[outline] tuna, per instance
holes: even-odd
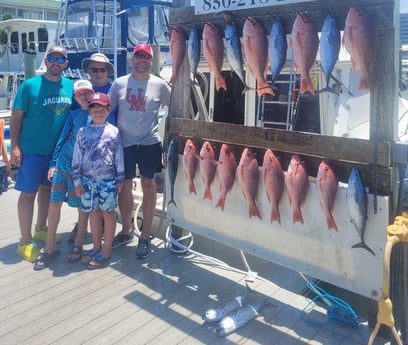
[[[279,204],[282,197],[284,186],[284,175],[279,160],[271,150],[267,149],[265,152],[263,161],[262,172],[263,180],[265,187],[267,198],[272,207],[271,212],[271,222],[276,221],[281,225],[281,220],[279,208]]]
[[[296,69],[300,74],[300,91],[302,95],[308,91],[312,94],[314,94],[314,87],[309,74],[312,67],[315,62],[319,44],[318,34],[313,25],[308,19],[301,15],[297,15],[292,28],[291,41],[291,45],[293,49],[293,56]]]
[[[319,166],[316,180],[316,184],[318,199],[321,207],[325,215],[327,224],[329,230],[334,228],[337,232],[338,229],[332,214],[333,209],[338,186],[338,183],[334,172],[330,166],[326,161],[322,161]]]
[[[239,183],[244,196],[248,203],[249,211],[249,217],[256,216],[262,219],[258,208],[256,204],[256,199],[258,190],[259,176],[259,168],[257,160],[253,152],[249,148],[245,148],[242,154],[237,170],[237,174]]]
[[[245,87],[244,91],[250,89],[246,85],[244,77],[243,62],[243,58],[241,44],[239,37],[238,37],[235,25],[231,24],[227,24],[225,27],[224,32],[225,39],[226,55],[232,69],[238,76],[244,85]]]
[[[269,56],[270,66],[272,78],[272,83],[274,83],[278,77],[286,61],[287,51],[287,41],[286,36],[281,23],[279,19],[273,22],[270,32],[268,48],[269,48]]]
[[[245,22],[243,29],[243,42],[244,52],[250,72],[253,74],[257,81],[257,93],[259,97],[265,94],[275,95],[273,90],[265,79],[265,74],[268,57],[268,39],[263,28],[261,26],[253,17],[248,17]]]
[[[176,208],[177,206],[174,200],[174,187],[177,174],[178,166],[178,153],[177,142],[175,138],[173,138],[169,144],[167,160],[167,168],[169,177],[170,185],[170,199],[168,203],[168,205],[173,204]]]
[[[375,32],[370,17],[364,12],[353,7],[351,7],[348,12],[345,23],[343,39],[343,43],[346,49],[349,53],[351,57],[352,68],[355,70],[360,72],[360,77],[359,90],[372,89],[374,80],[373,77],[374,73],[373,73],[375,58]]]
[[[326,87],[321,91],[331,91],[331,88],[329,87],[329,83],[333,69],[338,59],[340,49],[341,41],[341,36],[340,31],[337,25],[335,19],[331,15],[327,15],[324,22],[321,30],[320,43],[320,64],[326,80]]]
[[[200,152],[199,162],[202,181],[204,186],[204,190],[203,199],[213,201],[212,197],[211,186],[213,184],[216,172],[217,164],[215,157],[214,150],[210,143],[207,140],[202,146]]]
[[[243,306],[243,303],[245,299],[246,295],[241,295],[243,296],[238,296],[226,302],[221,304],[220,306],[215,309],[211,309],[207,310],[202,318],[207,322],[217,322],[224,318],[226,316],[233,311]]]
[[[196,77],[198,67],[200,59],[201,49],[201,41],[198,34],[197,29],[194,27],[190,32],[189,36],[188,45],[188,57],[190,65],[190,68],[193,75],[193,79],[197,78]]]
[[[169,85],[174,85],[177,79],[177,75],[183,63],[185,57],[186,51],[186,43],[183,31],[179,27],[175,27],[171,32],[170,49],[172,60],[172,75],[169,81]]]
[[[188,180],[189,186],[189,193],[197,194],[196,189],[194,184],[194,180],[198,164],[198,161],[196,152],[196,148],[193,142],[189,138],[185,144],[183,156],[183,169],[185,178]]]
[[[304,222],[301,210],[301,206],[304,204],[309,186],[309,181],[304,162],[299,155],[294,154],[290,162],[287,173],[286,178],[286,183],[288,191],[289,200],[291,207],[293,211],[293,223],[299,222],[303,224]]]
[[[237,165],[234,154],[229,148],[227,144],[222,144],[217,167],[217,173],[219,178],[220,184],[220,195],[215,208],[220,207],[222,211],[224,210],[225,202],[227,194],[231,191],[235,180]]]
[[[221,72],[223,63],[224,53],[224,46],[223,39],[219,30],[213,23],[206,22],[204,26],[202,38],[203,38],[203,53],[208,63],[210,71],[214,73],[215,77],[216,90],[222,89],[227,90],[226,84]]]
[[[360,236],[361,242],[356,244],[351,247],[353,248],[362,248],[366,250],[375,256],[375,254],[372,249],[368,247],[364,240],[366,227],[367,215],[367,205],[368,199],[367,194],[365,189],[358,168],[353,168],[349,177],[348,182],[348,186],[346,194],[347,202],[348,209],[351,220],[351,222],[354,226],[359,236]]]

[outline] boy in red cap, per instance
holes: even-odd
[[[111,108],[109,97],[103,93],[94,93],[90,100],[88,110],[93,122],[79,130],[75,144],[72,165],[72,176],[76,195],[81,197],[82,212],[90,213],[90,221],[93,243],[93,248],[83,252],[82,261],[90,269],[96,269],[104,266],[109,260],[116,227],[116,218],[117,194],[120,190],[123,182],[124,176],[123,147],[118,128],[106,121]],[[102,230],[104,235],[104,240],[102,246]]]

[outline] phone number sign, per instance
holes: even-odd
[[[316,1],[318,0],[195,0],[195,14],[200,14],[213,13],[221,11],[230,10],[235,10],[256,8],[277,5],[296,4]]]

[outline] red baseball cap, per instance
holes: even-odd
[[[88,103],[88,105],[97,104],[104,106],[110,106],[110,100],[107,94],[97,92],[92,95]]]
[[[138,53],[139,52],[144,52],[153,57],[153,52],[152,48],[150,44],[137,44],[134,48],[134,54]]]

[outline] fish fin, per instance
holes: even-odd
[[[361,248],[366,250],[372,254],[374,257],[375,255],[375,254],[373,250],[369,247],[362,241],[362,242],[356,244],[351,247],[352,248]]]
[[[273,206],[271,213],[271,224],[273,221],[277,221],[281,226],[281,221],[280,212],[278,207],[274,208]]]
[[[220,207],[223,212],[224,210],[225,202],[225,198],[223,198],[220,196],[219,200],[218,200],[215,208],[216,208]]]
[[[302,95],[308,91],[313,95],[314,95],[315,91],[313,85],[313,84],[309,76],[305,77],[304,76],[301,80],[300,87],[300,91]]]
[[[298,207],[293,209],[293,223],[299,222],[303,224],[304,224],[304,222],[302,214],[300,207]]]
[[[175,199],[171,199],[168,203],[168,207],[171,203],[172,204],[177,208],[177,206],[174,200]]]
[[[168,83],[170,84],[168,85],[174,86],[174,85],[176,81],[176,76],[177,75],[173,74],[172,75]]]
[[[190,194],[193,193],[197,195],[196,189],[194,183],[194,182],[192,179],[189,184],[189,192]]]
[[[268,85],[257,88],[257,93],[259,98],[260,97],[265,94],[269,94],[270,95],[275,96],[275,94],[271,87],[267,84]]]
[[[255,203],[249,205],[249,217],[252,218],[250,217],[256,216],[260,219],[262,220],[262,218],[260,214],[259,210]]]
[[[326,219],[327,225],[329,230],[334,229],[337,231],[338,231],[338,229],[333,216],[330,212],[326,214]]]
[[[203,200],[208,200],[212,201],[213,200],[212,197],[211,189],[210,188],[206,188],[203,196]]]
[[[225,89],[223,90],[227,91],[227,88],[226,83],[223,77],[221,76],[219,77],[217,77],[215,81],[216,85],[216,89],[218,92],[220,88]]]

